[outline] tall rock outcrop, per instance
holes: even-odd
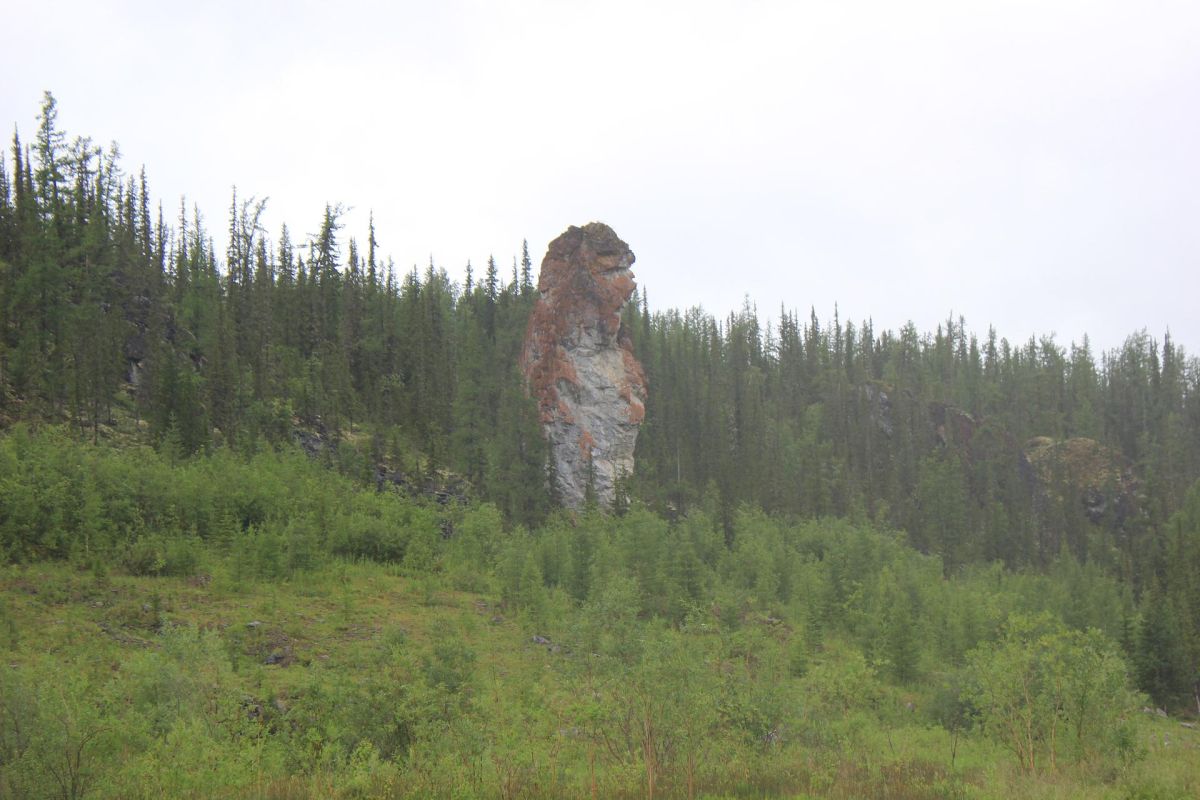
[[[621,324],[621,310],[637,286],[630,268],[636,257],[608,225],[591,223],[582,227],[573,226],[552,242],[542,263],[538,284],[539,296],[532,313],[525,337],[521,364],[530,394],[536,399],[545,436],[550,446],[557,487],[564,504],[575,509],[584,504],[589,482],[601,507],[612,504],[616,479],[633,472],[633,455],[638,429],[645,413],[646,386],[643,368],[634,356],[628,331]]]

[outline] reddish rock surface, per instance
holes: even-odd
[[[615,482],[624,474],[632,474],[634,449],[638,428],[645,414],[646,385],[643,369],[634,355],[628,332],[621,324],[621,310],[637,286],[630,268],[636,257],[608,225],[593,223],[580,227],[573,226],[552,242],[542,263],[538,286],[540,295],[531,316],[521,357],[529,393],[537,400],[543,429],[551,447],[558,488],[565,506],[582,506],[590,480],[599,503],[604,507],[613,501]]]

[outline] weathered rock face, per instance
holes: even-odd
[[[1130,463],[1120,454],[1089,438],[1073,438],[1061,441],[1046,437],[1035,437],[1026,444],[1025,454],[1037,475],[1042,502],[1078,503],[1091,523],[1099,524],[1109,517],[1116,525],[1123,525],[1129,517],[1138,513],[1140,487]]]
[[[573,226],[552,242],[542,263],[538,286],[540,294],[530,318],[521,358],[529,393],[537,400],[543,429],[551,449],[558,489],[565,505],[575,508],[583,505],[589,481],[602,508],[613,501],[615,480],[633,471],[633,453],[639,426],[644,417],[646,392],[644,371],[634,356],[628,331],[622,326],[620,312],[636,287],[630,267],[635,260],[631,249],[606,224],[591,223],[582,227]]]

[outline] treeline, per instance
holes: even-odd
[[[1099,560],[1132,580],[1143,581],[1163,565],[1161,527],[1200,475],[1200,364],[1166,337],[1160,345],[1143,332],[1130,336],[1121,348],[1096,358],[1086,341],[1066,349],[1047,336],[1016,347],[990,330],[982,343],[954,318],[924,337],[910,323],[898,333],[874,331],[871,322],[824,324],[782,309],[777,324],[764,326],[750,306],[720,321],[700,311],[648,313],[643,305],[626,313],[651,389],[638,451],[638,494],[685,508],[714,489],[727,516],[745,501],[765,509],[808,516],[827,514],[876,518],[908,531],[918,548],[940,554],[951,566],[980,560],[1045,566],[1067,546],[1077,558]],[[1087,438],[1100,446],[1081,445],[1095,462],[1049,487],[1055,476],[1026,452],[1032,437],[1047,437],[1057,444]],[[1088,518],[1081,493],[1089,482],[1117,507]]]
[[[173,223],[152,203],[144,170],[137,176],[122,174],[116,150],[102,151],[84,136],[66,144],[53,97],[47,94],[32,149],[13,136],[11,173],[0,167],[0,412],[13,419],[71,420],[94,439],[126,398],[154,441],[188,455],[218,444],[247,448],[289,440],[295,422],[325,430],[334,444],[350,430],[366,436],[371,455],[420,474],[452,466],[516,520],[534,521],[549,508],[544,478],[545,452],[531,404],[525,399],[515,363],[534,294],[527,247],[507,280],[491,258],[482,274],[459,287],[434,265],[399,276],[378,254],[373,222],[361,247],[353,237],[343,243],[339,207],[327,206],[315,238],[297,244],[285,226],[272,242],[259,224],[265,201],[232,197],[225,257],[220,260],[199,211],[182,205]]]
[[[1,403],[8,419],[69,416],[93,434],[107,419],[126,379],[136,384],[136,409],[159,442],[172,428],[186,454],[218,442],[280,437],[292,418],[321,422],[335,433],[362,425],[470,478],[490,496],[504,494],[498,464],[518,453],[530,466],[544,455],[531,431],[515,364],[535,291],[528,246],[503,277],[494,260],[460,286],[434,265],[401,276],[380,255],[372,221],[362,246],[351,236],[344,249],[339,207],[328,206],[312,240],[294,243],[286,225],[274,240],[259,225],[265,201],[232,197],[225,257],[220,259],[198,210],[181,205],[173,221],[150,198],[146,175],[122,174],[116,148],[104,152],[83,136],[69,143],[57,125],[55,100],[47,93],[32,147],[12,139],[12,174],[0,163]],[[1057,541],[1031,554],[1015,532],[1006,538],[981,516],[1000,504],[1011,532],[1031,525],[1007,470],[987,465],[1034,436],[1095,438],[1137,467],[1151,527],[1163,523],[1200,473],[1200,368],[1167,337],[1160,345],[1141,332],[1098,360],[1086,342],[1065,348],[1048,337],[1014,346],[991,330],[982,342],[957,319],[922,337],[910,323],[898,333],[835,319],[828,325],[781,308],[778,320],[765,326],[749,306],[721,321],[700,310],[649,313],[644,293],[627,308],[626,319],[652,383],[649,417],[640,440],[637,488],[642,497],[687,508],[713,485],[730,511],[742,502],[805,515],[864,513],[884,517],[924,539],[919,488],[940,481],[939,435],[929,413],[931,403],[959,409],[999,439],[992,452],[975,442],[965,477],[969,536],[992,540],[955,542],[964,557],[1002,558],[1011,564],[1055,557]],[[531,499],[524,506],[526,522],[546,508]],[[520,433],[497,443],[497,433]],[[935,550],[947,542],[921,541]]]

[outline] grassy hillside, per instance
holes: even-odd
[[[429,504],[354,483],[292,452],[228,453],[177,461],[148,449],[83,446],[57,434],[17,431],[0,440],[0,540],[7,554],[0,585],[0,797],[896,797],[1193,797],[1200,793],[1200,731],[1143,709],[1147,701],[1130,690],[1127,643],[1137,640],[1141,622],[1120,583],[1067,559],[1047,575],[983,568],[944,578],[941,562],[910,549],[895,533],[847,520],[789,522],[746,510],[737,517],[733,542],[702,511],[671,523],[635,507],[622,516],[558,516],[538,530],[505,529],[494,507]],[[996,702],[1016,687],[1025,699],[1008,707]],[[1032,734],[1010,736],[1014,721]]]
[[[229,564],[194,578],[101,577],[61,563],[8,568],[0,579],[4,616],[5,797],[589,797],[636,797],[647,796],[645,737],[658,737],[656,796],[687,796],[690,771],[697,796],[898,797],[1191,797],[1200,789],[1200,734],[1156,715],[1136,714],[1128,756],[1026,773],[1002,746],[972,732],[948,730],[935,722],[945,695],[928,686],[890,686],[845,642],[833,639],[811,656],[802,676],[786,663],[794,635],[784,623],[751,622],[735,634],[699,625],[673,633],[651,623],[635,623],[625,647],[644,648],[621,679],[569,644],[571,629],[590,622],[566,610],[552,631],[498,609],[494,596],[458,592],[441,582],[407,578],[385,565],[334,563],[298,581],[240,583]],[[750,739],[741,728],[778,703],[788,721],[770,736]],[[719,696],[711,707],[702,701],[707,690]],[[17,721],[27,724],[21,744]]]

